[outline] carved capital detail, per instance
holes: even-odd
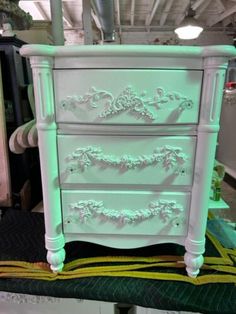
[[[90,108],[98,108],[100,105],[103,109],[99,115],[99,119],[108,119],[125,111],[135,115],[139,119],[141,118],[150,122],[152,122],[158,118],[156,111],[163,109],[171,103],[175,103],[177,108],[181,111],[193,108],[193,101],[187,97],[175,91],[166,91],[160,87],[156,88],[155,95],[151,98],[146,96],[146,91],[139,93],[131,86],[127,86],[116,98],[111,92],[104,90],[99,90],[93,87],[83,96],[79,95],[68,96],[59,103],[60,108],[73,112],[79,107],[86,104]]]
[[[84,223],[90,219],[96,217],[98,217],[106,221],[108,220],[116,222],[120,224],[127,224],[138,223],[145,220],[158,216],[163,223],[167,223],[172,222],[172,225],[175,227],[179,226],[182,222],[178,217],[181,212],[183,212],[183,207],[174,200],[162,200],[154,201],[149,203],[147,208],[134,210],[128,209],[123,209],[119,210],[106,208],[104,205],[103,201],[87,200],[83,200],[69,205],[70,215],[66,217],[64,223],[68,224],[71,223]]]
[[[123,171],[131,170],[135,169],[142,168],[159,164],[166,170],[176,168],[176,174],[178,174],[185,168],[180,168],[188,158],[186,154],[183,153],[181,148],[167,145],[161,147],[154,150],[152,154],[148,155],[133,156],[129,155],[116,156],[112,155],[105,155],[100,147],[96,147],[90,146],[78,148],[71,154],[65,160],[73,163],[66,169],[70,173],[83,172],[90,167],[94,166],[98,166],[110,168],[117,168]]]

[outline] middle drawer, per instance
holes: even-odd
[[[159,185],[167,186],[174,185],[192,185],[196,142],[196,137],[192,136],[127,136],[63,135],[58,135],[58,150],[59,162],[60,184],[110,184]]]

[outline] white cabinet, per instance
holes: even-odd
[[[226,46],[197,47],[147,46],[107,46],[61,47],[29,45],[21,49],[22,54],[30,57],[33,72],[36,103],[37,119],[45,214],[47,257],[52,269],[57,272],[62,269],[65,256],[64,243],[74,240],[88,241],[118,248],[132,248],[167,242],[177,243],[186,246],[185,260],[188,276],[196,277],[202,264],[205,245],[205,235],[211,179],[214,160],[225,73],[228,59],[236,55],[234,47]]]

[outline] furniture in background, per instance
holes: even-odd
[[[26,43],[14,37],[0,37],[1,78],[2,92],[2,114],[6,114],[4,118],[6,126],[1,126],[6,129],[5,140],[7,142],[12,134],[17,128],[33,119],[33,114],[29,102],[27,90],[29,85],[32,81],[32,75],[28,60],[19,54],[20,47]],[[37,149],[17,155],[8,150],[8,146],[5,142],[5,153],[1,150],[1,159],[4,159],[4,169],[9,169],[7,176],[4,171],[1,174],[1,181],[6,182],[1,186],[8,187],[8,191],[0,192],[6,194],[9,201],[0,203],[1,207],[9,207],[11,206],[24,209],[30,209],[30,207],[35,205],[34,198],[37,203],[40,199],[34,196],[39,192],[35,192],[32,198],[32,192],[32,182],[40,182],[40,175],[39,168],[38,153]],[[39,183],[36,190],[41,189]]]
[[[189,276],[196,277],[203,262],[203,255],[205,248],[205,235],[210,192],[225,75],[228,59],[236,55],[234,47],[226,46],[193,47],[173,46],[103,46],[63,47],[36,45],[29,45],[21,48],[21,55],[30,57],[33,72],[44,204],[47,257],[53,271],[57,272],[62,270],[65,256],[64,243],[76,240],[87,241],[118,248],[133,248],[168,242],[184,245],[186,250],[185,257],[186,268]]]
[[[1,66],[1,62],[0,65],[0,153],[0,205],[3,206],[8,207],[12,206],[11,189],[11,185],[10,168],[9,163],[8,148],[7,133],[6,131],[5,112],[3,93],[2,78]]]
[[[234,186],[236,181],[236,156],[235,137],[236,127],[235,125],[236,109],[236,60],[230,60],[228,68],[226,75],[226,87],[223,100],[220,124],[221,125],[218,140],[219,144],[217,147],[217,158],[220,162],[224,164],[225,168],[227,174],[235,180],[231,180],[231,178],[227,178],[227,182],[228,181],[234,182]]]

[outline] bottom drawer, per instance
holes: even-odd
[[[89,234],[138,235],[160,235],[183,236],[187,235],[188,218],[190,203],[190,193],[174,192],[117,191],[71,191],[63,190],[62,195],[63,223],[64,233]]]

